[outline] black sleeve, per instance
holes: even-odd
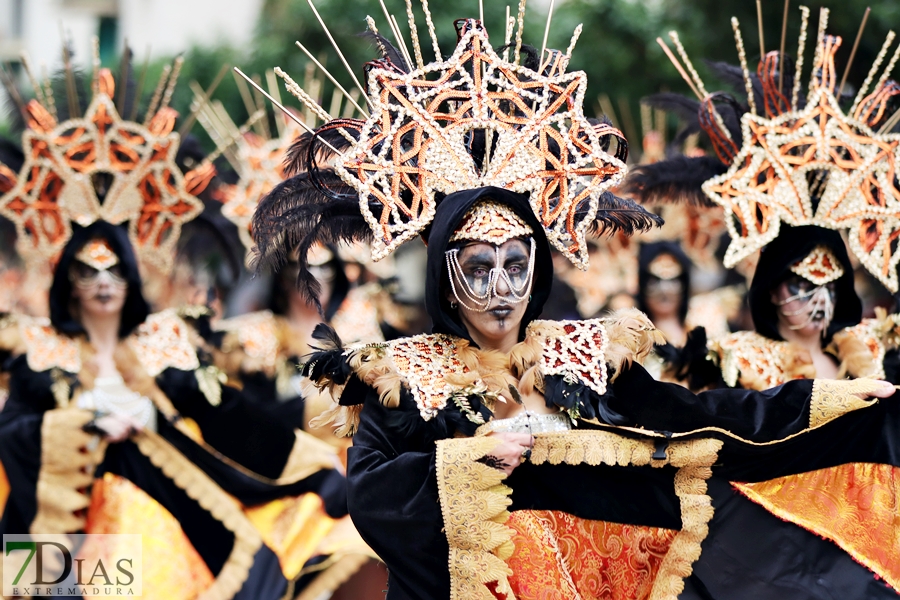
[[[435,443],[416,436],[405,436],[394,430],[392,412],[408,408],[388,409],[381,405],[374,390],[369,392],[361,414],[359,427],[348,453],[349,514],[361,536],[387,565],[390,575],[389,598],[449,598],[448,542],[442,531],[443,520],[440,510],[435,467]]]
[[[221,402],[215,407],[201,391],[194,372],[169,368],[157,378],[157,383],[181,415],[193,419],[199,426],[205,441],[219,452],[250,470],[271,479],[277,479],[283,471],[295,442],[294,430],[291,425],[278,419],[243,396],[242,392],[228,385],[221,386]]]
[[[5,470],[10,487],[10,493],[3,513],[1,531],[5,533],[27,533],[36,514],[37,506],[36,486],[41,466],[41,431],[44,412],[53,408],[55,404],[50,389],[51,381],[48,373],[37,373],[28,368],[25,356],[19,356],[11,361],[10,368],[11,374],[9,396],[0,416],[0,462]]]
[[[622,372],[601,399],[612,412],[623,416],[626,424],[662,432],[685,432],[703,428],[717,428],[726,430],[742,438],[758,442],[777,440],[806,429],[809,422],[809,409],[813,380],[798,380],[761,392],[739,389],[719,389],[695,394],[679,385],[656,381],[639,365],[635,363]]]

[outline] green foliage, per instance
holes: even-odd
[[[586,109],[589,114],[599,111],[596,100],[600,93],[610,96],[626,133],[633,134],[640,97],[663,90],[689,93],[689,89],[656,43],[656,38],[677,29],[688,52],[710,91],[724,88],[710,76],[704,59],[738,62],[729,18],[738,16],[752,69],[760,55],[755,1],[725,2],[714,0],[557,0],[547,46],[565,50],[577,24],[585,26],[569,68],[587,71],[589,84]],[[303,85],[308,59],[293,43],[298,39],[317,56],[348,90],[356,87],[305,0],[265,0],[250,47],[192,47],[185,55],[186,60],[171,104],[184,116],[189,112],[192,95],[188,82],[193,80],[206,89],[223,65],[238,66],[246,73],[261,75],[279,65]],[[894,0],[844,0],[830,3],[829,33],[843,36],[843,45],[838,55],[838,74],[842,74],[865,7],[870,4],[872,12],[844,91],[851,91],[864,79],[891,25],[900,24],[900,4]],[[356,76],[362,82],[364,62],[379,57],[374,44],[358,35],[366,29],[365,15],[373,16],[381,34],[395,42],[378,1],[315,0],[316,5]],[[479,16],[477,0],[431,1],[431,9],[442,52],[452,52],[456,40],[454,19]],[[250,116],[232,75],[227,74],[213,97],[223,103],[235,122],[241,124]],[[524,42],[540,48],[550,1],[531,1],[526,12]],[[776,50],[780,44],[783,1],[763,0],[766,50]],[[484,0],[485,21],[495,47],[503,44],[506,3]],[[412,0],[424,60],[429,63],[434,57],[420,0]],[[786,51],[795,56],[800,23],[799,2],[793,1],[790,7]],[[394,15],[413,54],[404,0],[384,0],[389,11]],[[811,11],[804,78],[808,78],[821,1],[809,3]],[[172,62],[172,56],[152,60],[143,90],[146,102],[165,64]],[[332,95],[332,85],[326,83],[322,103],[328,110]],[[285,105],[300,109],[300,104],[280,88]],[[197,125],[193,130],[211,150],[212,144]],[[144,56],[134,57],[136,77],[140,74]],[[510,14],[515,16],[517,5],[510,0]],[[274,115],[269,111],[270,126],[274,128]]]

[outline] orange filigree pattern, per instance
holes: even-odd
[[[900,563],[897,559],[900,546],[900,469],[892,465],[854,463],[756,483],[732,484],[749,498],[780,518],[798,525],[837,544],[856,560],[870,569],[896,589],[900,589]]]
[[[225,186],[225,199],[222,209],[222,214],[237,226],[240,238],[247,251],[247,259],[254,244],[252,236],[251,225],[252,216],[262,198],[283,180],[285,150],[301,132],[298,126],[290,123],[285,125],[283,135],[268,141],[251,133],[245,134],[235,146],[235,156],[240,168],[240,180],[235,185]]]
[[[900,157],[900,134],[877,134],[871,127],[880,118],[877,106],[890,96],[878,91],[866,99],[851,116],[843,112],[834,94],[834,54],[840,44],[840,38],[824,35],[817,50],[816,73],[805,108],[786,112],[774,117],[747,113],[742,119],[743,144],[727,172],[703,183],[703,190],[711,200],[725,208],[728,228],[732,241],[726,252],[725,263],[729,268],[773,240],[778,234],[782,222],[792,226],[811,225],[848,231],[851,248],[865,267],[892,291],[898,290],[897,264],[900,260],[900,251],[896,242],[900,234],[900,188],[897,184],[897,162]],[[767,115],[771,105],[767,99]]]
[[[608,600],[644,600],[649,598],[661,565],[678,531],[673,530],[582,519],[563,512],[523,510],[512,512],[505,524],[515,531],[512,538],[515,550],[507,562],[514,573],[508,580],[518,600],[570,600],[575,599]]]
[[[184,179],[175,161],[180,136],[172,132],[176,113],[170,107],[159,110],[146,126],[122,119],[115,108],[112,76],[105,68],[100,75],[101,86],[83,117],[59,123],[35,100],[28,103],[29,128],[23,135],[25,162],[14,186],[0,198],[0,213],[14,222],[18,233],[17,248],[26,261],[37,265],[55,260],[72,233],[71,222],[86,226],[98,220],[128,225],[129,236],[143,264],[167,273],[172,269],[175,248],[182,224],[198,215],[203,204],[186,190]]]
[[[459,42],[452,56],[406,74],[381,61],[369,73],[369,100],[373,108],[361,131],[360,141],[337,162],[336,169],[347,184],[359,190],[361,211],[374,233],[373,258],[382,258],[426,228],[436,212],[435,195],[488,186],[495,186],[530,195],[531,206],[547,231],[549,241],[577,266],[586,267],[588,252],[584,237],[598,213],[601,195],[625,177],[626,144],[620,133],[609,125],[591,126],[582,110],[587,81],[584,72],[565,73],[565,62],[556,61],[545,76],[503,59],[494,52],[480,21],[459,21]],[[473,139],[492,140],[489,152],[471,152]],[[604,151],[604,143],[617,139],[615,156]]]

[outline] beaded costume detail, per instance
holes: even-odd
[[[373,258],[381,259],[426,228],[435,215],[437,193],[450,194],[460,190],[494,186],[529,195],[532,208],[546,230],[549,242],[581,268],[587,265],[586,233],[598,212],[601,194],[620,182],[625,173],[625,145],[620,133],[608,125],[593,126],[582,112],[587,81],[583,72],[564,73],[568,57],[559,56],[545,76],[496,55],[480,22],[469,19],[462,24],[459,43],[451,56],[405,74],[381,64],[369,71],[369,100],[372,104],[371,115],[362,128],[359,142],[335,163],[339,176],[360,193],[360,209],[373,233]],[[496,138],[491,150],[479,164],[470,153],[466,141],[473,130],[481,130]],[[620,142],[616,157],[603,150],[602,137],[614,137]],[[374,213],[369,198],[381,205]]]
[[[839,261],[828,247],[821,245],[815,248],[803,259],[790,267],[790,271],[819,286],[835,281],[845,273]]]
[[[116,109],[113,77],[108,69],[102,69],[98,78],[98,91],[83,117],[58,123],[53,115],[34,99],[27,105],[29,129],[23,135],[25,161],[14,187],[0,199],[0,213],[15,223],[17,231],[17,250],[30,266],[42,266],[55,260],[72,233],[71,222],[84,226],[100,220],[115,224],[128,223],[129,237],[143,263],[167,274],[172,268],[175,247],[182,225],[202,212],[202,203],[189,193],[186,181],[192,175],[183,176],[175,162],[180,137],[173,131],[176,114],[172,108],[162,108],[144,125],[122,119]],[[108,174],[114,175],[108,190],[99,195],[95,179]]]

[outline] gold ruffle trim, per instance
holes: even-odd
[[[145,456],[181,489],[234,535],[234,544],[230,554],[212,585],[199,596],[199,600],[229,600],[240,590],[247,578],[256,553],[262,545],[262,539],[234,499],[228,495],[209,477],[160,436],[152,432],[142,431],[131,438]]]
[[[322,573],[311,582],[307,586],[294,600],[316,600],[328,597],[360,570],[366,563],[374,559],[362,554],[349,554],[328,562]]]
[[[477,461],[490,453],[502,442],[498,439],[486,437],[441,440],[436,443],[436,461],[438,490],[445,531],[449,544],[450,600],[496,600],[486,585],[497,581],[497,592],[507,595],[508,600],[515,600],[507,578],[513,573],[505,561],[512,553],[512,530],[504,524],[508,517],[511,489],[502,484],[505,473]]]
[[[31,533],[38,534],[70,533],[83,530],[87,518],[83,511],[80,516],[74,513],[85,510],[91,503],[88,490],[93,480],[94,469],[103,459],[107,444],[98,436],[84,432],[81,428],[94,417],[90,411],[71,408],[59,408],[44,412],[41,430],[41,464],[36,489],[37,511],[30,528]]]
[[[495,598],[485,585],[497,581],[497,591],[515,600],[508,579],[511,572],[504,560],[512,554],[512,530],[503,524],[508,517],[511,489],[503,485],[504,474],[477,461],[491,452],[500,441],[487,437],[443,440],[438,442],[436,459],[439,495],[445,530],[450,548],[449,563],[451,582],[451,600],[491,600]],[[536,464],[575,464],[661,467],[667,465],[679,468],[674,480],[675,491],[681,502],[682,529],[677,533],[661,566],[650,596],[651,600],[675,600],[684,588],[684,578],[690,576],[693,564],[700,556],[702,542],[708,534],[708,524],[713,515],[711,500],[706,493],[706,482],[722,445],[720,440],[704,439],[669,443],[666,460],[653,460],[654,444],[649,440],[629,438],[605,431],[571,431],[536,435],[531,461]]]
[[[882,385],[877,381],[863,378],[849,381],[818,379],[814,381],[810,404],[809,427],[814,428],[824,424],[849,412],[873,405],[878,401],[861,398],[856,394],[868,395]]]

